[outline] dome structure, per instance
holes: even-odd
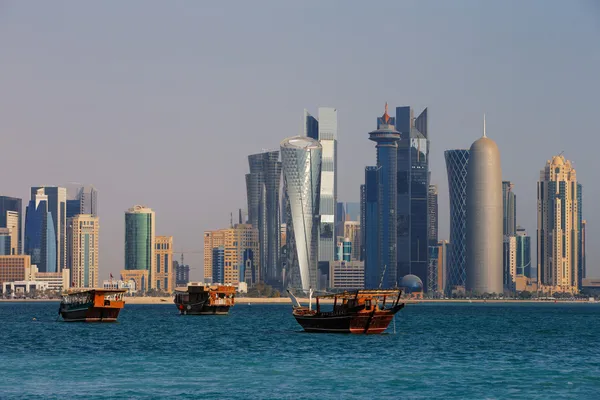
[[[419,277],[415,275],[410,274],[403,277],[401,281],[400,286],[405,289],[406,293],[415,293],[423,291],[423,282]]]

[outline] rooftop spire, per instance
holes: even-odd
[[[486,134],[486,125],[485,114],[484,112],[483,121],[483,137],[487,137]]]

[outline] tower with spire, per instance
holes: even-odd
[[[387,102],[383,116],[378,119],[378,129],[369,133],[369,139],[376,142],[377,158],[377,167],[367,167],[365,171],[365,200],[368,210],[365,222],[365,238],[366,242],[365,251],[365,287],[374,288],[380,286],[389,288],[397,285],[396,262],[396,226],[397,178],[397,151],[400,134],[394,127],[394,119],[389,116]]]

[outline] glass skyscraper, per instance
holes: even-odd
[[[427,292],[428,272],[428,219],[429,215],[428,204],[429,178],[429,142],[427,128],[427,108],[415,119],[411,107],[396,107],[395,127],[402,137],[398,143],[397,160],[397,250],[398,275],[399,278],[408,274],[413,274],[419,277],[424,284],[423,290]]]
[[[458,288],[465,289],[466,277],[466,203],[467,173],[469,157],[469,150],[448,150],[444,152],[447,170],[450,207],[450,253],[448,259],[447,267],[446,286],[445,290],[448,295],[452,290]]]
[[[381,266],[381,227],[380,199],[382,195],[381,191],[380,176],[381,167],[377,166],[365,167],[365,183],[361,188],[362,193],[361,198],[362,203],[361,208],[363,210],[361,216],[361,230],[363,247],[362,256],[365,262],[365,288],[376,288],[380,285],[382,271]]]
[[[398,285],[398,271],[396,267],[397,249],[397,182],[398,142],[400,138],[400,134],[393,125],[393,120],[388,113],[388,107],[386,102],[385,111],[382,117],[378,119],[378,129],[369,133],[369,139],[376,142],[378,172],[372,172],[378,175],[379,186],[372,184],[374,178],[369,177],[369,168],[365,171],[366,176],[367,204],[369,204],[369,197],[378,191],[378,217],[379,223],[377,239],[378,247],[374,247],[373,231],[370,227],[367,219],[366,246],[365,287],[375,287],[390,288]],[[372,257],[374,250],[379,253],[379,259],[377,263]],[[374,277],[380,278],[378,283],[372,281]]]
[[[283,277],[281,273],[280,250],[280,197],[279,192],[280,188],[282,164],[279,160],[279,151],[271,151],[248,156],[250,173],[246,175],[246,181],[248,208],[248,222],[259,231],[260,274],[261,280],[273,285],[281,286]]]
[[[516,233],[516,196],[513,190],[515,186],[509,181],[502,181],[503,210],[503,236],[514,236]]]
[[[128,210],[125,214],[125,270],[144,270],[148,271],[148,277],[151,288],[155,288],[156,283],[154,277],[156,269],[155,250],[155,213],[149,208],[137,205]]]
[[[53,186],[47,186],[43,187],[31,187],[31,199],[34,199],[40,190],[47,198],[47,212],[51,214],[51,218],[54,229],[54,233],[56,237],[56,255],[57,259],[56,264],[57,269],[56,272],[60,272],[67,267],[67,241],[66,210],[67,192],[66,188]]]
[[[526,230],[521,227],[517,227],[516,234],[516,249],[517,253],[516,260],[516,275],[526,276],[528,278],[532,278],[531,270],[531,238],[527,234]]]
[[[583,187],[581,183],[577,183],[577,202],[578,206],[577,210],[578,250],[578,268],[577,266],[578,288],[582,288],[582,279],[586,277],[585,252],[585,241],[583,213]]]
[[[98,215],[98,192],[93,185],[87,185],[85,186],[81,186],[75,189],[74,188],[75,194],[69,189],[70,197],[66,202],[66,218],[70,218],[80,214],[88,214],[97,217]]]
[[[11,228],[9,221],[8,212],[14,212],[18,213],[18,220],[16,226],[17,232],[12,234],[12,238],[17,238],[17,243],[12,243],[12,248],[16,247],[17,254],[22,254],[22,199],[18,198],[11,197],[5,196],[0,196],[0,228]]]
[[[39,272],[58,272],[57,257],[57,238],[52,214],[48,209],[48,197],[45,193],[43,188],[39,188],[32,197],[26,210],[24,253],[31,256],[31,263],[37,265]]]
[[[288,265],[292,270],[297,270],[291,272],[292,279],[297,276],[301,282],[293,281],[292,284],[307,291],[311,288],[317,288],[318,276],[318,241],[321,174],[322,148],[319,142],[309,137],[296,136],[281,141],[281,152],[286,203],[289,208],[289,233],[286,237],[289,258]]]

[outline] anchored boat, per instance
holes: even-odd
[[[124,294],[128,290],[124,289],[91,289],[65,294],[62,298],[59,308],[59,313],[65,322],[116,322],[120,311],[124,306]]]
[[[312,310],[312,297],[308,307],[301,306],[293,294],[287,290],[293,303],[293,316],[306,332],[339,333],[370,334],[379,334],[385,331],[397,312],[404,307],[405,303],[400,303],[401,290],[360,290],[316,297],[316,310]],[[322,311],[319,299],[333,299],[333,307],[331,311]]]
[[[227,285],[211,285],[200,283],[190,283],[186,288],[177,288],[174,301],[181,315],[227,315],[230,309],[235,303],[235,287]]]

